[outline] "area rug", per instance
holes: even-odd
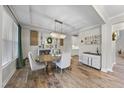
[[[47,76],[47,84],[49,88],[62,88],[62,86],[57,78],[56,78],[54,74]]]

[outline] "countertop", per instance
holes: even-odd
[[[83,54],[87,54],[100,56],[101,54],[88,52],[83,52]]]

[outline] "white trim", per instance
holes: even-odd
[[[102,72],[106,72],[107,74],[108,70],[104,68],[103,68],[101,70]]]
[[[6,87],[5,86],[13,75],[15,73],[16,69],[14,69],[8,76],[8,78],[3,82],[2,87]]]
[[[11,11],[10,10],[7,5],[3,5],[5,11],[9,14],[9,16],[12,18],[13,21],[14,21],[15,23],[18,24],[18,19],[17,16],[15,14],[13,15],[12,12],[14,12],[11,8]],[[16,16],[17,20],[15,19]],[[11,7],[10,5],[9,7]],[[12,11],[12,12],[11,11]],[[14,16],[15,16],[15,17]]]
[[[109,72],[113,72],[113,68],[116,63],[115,61],[112,65],[112,66],[113,67],[108,69]]]
[[[86,31],[97,28],[101,26],[101,24],[98,24],[94,25],[83,28],[78,29],[77,33],[79,34],[80,33],[84,31]],[[75,34],[73,33],[75,32],[71,33],[71,34]]]
[[[113,70],[112,69],[108,69],[109,72],[113,72]]]
[[[11,60],[13,61],[6,62],[6,63],[2,65],[2,69],[6,68],[6,67],[16,61],[17,60]]]
[[[41,26],[35,26],[30,24],[21,24],[21,25],[23,29],[28,29],[31,30],[34,29],[34,30],[43,31],[47,33],[49,33],[52,32],[53,30],[42,27]],[[45,30],[45,31],[44,30]]]
[[[98,28],[102,25],[98,24],[95,24],[97,25],[93,25],[82,29],[82,28],[79,30],[88,31],[92,29]]]
[[[102,19],[104,22],[105,24],[108,20],[109,22],[109,18],[104,8],[104,7],[96,5],[92,5],[92,6],[97,13]]]
[[[1,47],[2,39],[2,23],[3,17],[2,19],[3,15],[3,6],[0,6],[0,45]],[[2,48],[0,48],[0,89],[2,86]]]
[[[102,67],[101,71],[106,73],[109,72],[113,72],[112,68],[107,69],[103,68]]]
[[[115,65],[117,63],[115,62],[112,64]]]
[[[118,17],[120,17],[124,16],[124,13],[121,13],[121,14],[111,17],[110,16],[110,20],[112,20]]]

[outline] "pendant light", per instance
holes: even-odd
[[[58,20],[54,20],[55,22],[55,32],[51,32],[50,35],[54,38],[63,39],[67,36],[66,35],[62,33],[63,28],[62,30],[62,28],[63,22],[62,22]],[[59,26],[60,24],[60,29],[57,29],[57,22]]]

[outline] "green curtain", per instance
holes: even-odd
[[[22,26],[18,25],[18,58],[16,66],[17,69],[22,68],[24,65],[25,67],[25,62],[23,60],[22,48],[21,37],[21,27]]]

